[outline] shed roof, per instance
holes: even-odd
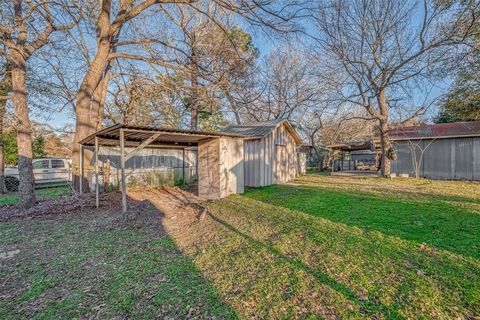
[[[473,121],[469,122],[460,122],[440,124],[435,124],[415,126],[401,127],[389,130],[389,136],[391,140],[408,140],[431,139],[447,138],[480,136],[480,121]]]
[[[99,137],[99,144],[103,146],[119,146],[120,130],[124,130],[125,146],[129,147],[137,146],[154,134],[159,134],[157,138],[152,141],[150,147],[160,146],[185,147],[197,145],[200,140],[212,138],[225,137],[243,138],[243,136],[220,132],[199,131],[191,130],[164,128],[144,126],[134,126],[118,124],[103,129],[81,140],[79,144],[90,146],[95,145],[95,137]]]
[[[245,124],[239,125],[230,125],[220,131],[223,133],[238,135],[245,137],[254,138],[261,138],[266,136],[280,126],[284,124],[298,145],[302,143],[302,139],[295,130],[287,119],[275,119],[267,121],[259,122],[250,122]]]

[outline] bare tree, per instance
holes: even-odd
[[[295,48],[286,43],[284,48],[273,50],[263,61],[258,70],[255,80],[256,82],[257,99],[252,105],[245,109],[245,117],[250,120],[263,121],[263,120],[280,119],[286,118],[295,123],[299,122],[305,113],[307,109],[317,110],[321,97],[323,97],[322,87],[318,82],[315,69],[315,65],[311,64],[304,53],[299,48]]]
[[[32,145],[31,126],[29,116],[29,108],[27,102],[27,88],[26,83],[28,62],[34,54],[48,43],[52,33],[70,28],[76,22],[71,19],[70,7],[62,1],[51,1],[43,0],[33,1],[14,0],[1,4],[0,11],[1,16],[0,31],[0,54],[5,58],[11,69],[12,100],[16,118],[16,126],[19,162],[18,163],[20,181],[19,185],[20,203],[25,208],[32,207],[36,202],[34,190],[34,179],[32,167]]]
[[[420,178],[420,175],[423,162],[424,158],[424,154],[425,152],[435,140],[436,139],[432,139],[425,145],[424,146],[422,140],[408,140],[408,146],[411,154],[412,164],[415,176],[417,179]]]
[[[122,59],[140,61],[161,67],[164,71],[184,70],[183,66],[179,68],[177,64],[164,54],[152,56],[145,48],[146,45],[153,44],[165,48],[165,52],[169,52],[166,48],[177,50],[176,43],[164,43],[157,37],[153,39],[141,37],[141,34],[129,32],[127,26],[131,26],[136,19],[143,19],[145,29],[147,21],[150,26],[163,24],[165,20],[164,12],[158,8],[170,9],[173,4],[189,7],[215,22],[217,18],[202,6],[203,1],[187,0],[122,0],[117,4],[109,0],[87,2],[82,9],[90,18],[87,28],[96,30],[96,45],[85,53],[89,59],[88,67],[77,94],[75,110],[76,116],[76,124],[74,150],[72,155],[74,168],[78,168],[79,160],[79,141],[96,131],[100,127],[103,117],[103,106],[105,102],[108,88],[108,84],[112,76],[113,62]],[[278,32],[292,31],[291,22],[298,13],[303,1],[274,1],[268,0],[254,1],[250,0],[232,1],[215,0],[210,2],[226,11],[230,11],[252,24],[267,27]],[[85,152],[84,163],[89,163],[92,156],[91,152]],[[195,73],[191,78],[195,82]],[[139,54],[137,49],[146,54]]]
[[[318,32],[313,38],[321,51],[319,55],[324,55],[329,58],[330,67],[343,75],[343,88],[340,93],[344,102],[361,108],[368,112],[368,117],[377,121],[381,140],[381,148],[383,157],[382,166],[382,174],[387,177],[390,173],[390,161],[387,156],[391,151],[391,145],[388,135],[391,114],[389,110],[402,109],[410,110],[404,121],[420,115],[426,110],[424,106],[410,108],[402,99],[407,96],[426,79],[431,79],[437,66],[442,65],[449,56],[449,50],[453,50],[463,43],[467,36],[474,28],[470,7],[460,7],[454,4],[444,5],[432,0],[416,1],[376,0],[353,0],[345,1],[333,0],[320,5],[312,12]],[[465,20],[467,27],[458,28],[459,25],[465,26]]]

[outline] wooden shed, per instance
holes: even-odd
[[[194,163],[197,172],[198,196],[205,199],[219,199],[232,194],[244,192],[244,186],[256,187],[286,182],[296,177],[299,172],[297,146],[301,144],[301,138],[287,120],[275,120],[235,126],[230,126],[219,132],[194,131],[190,130],[132,126],[118,124],[108,127],[81,140],[80,165],[79,171],[81,191],[86,167],[94,166],[94,182],[97,202],[99,206],[100,179],[103,164],[108,159],[120,169],[119,181],[121,186],[123,211],[127,209],[126,193],[127,185],[134,179],[149,184],[161,173],[153,160],[159,156],[162,164],[166,164],[165,158],[167,154],[174,157],[181,166],[172,164],[165,172],[171,172],[171,180],[175,181],[175,172],[180,170],[182,181],[186,180],[187,163]],[[83,149],[94,147],[94,162],[90,164],[83,164]],[[186,161],[187,151],[196,151],[196,161]],[[110,148],[108,152],[102,154],[101,148]],[[142,159],[147,156],[154,159]],[[143,149],[153,149],[148,152]]]
[[[304,161],[304,157],[297,155],[297,146],[301,145],[303,141],[287,119],[279,119],[264,122],[257,122],[240,125],[231,125],[221,130],[223,133],[235,135],[244,137],[244,182],[245,186],[252,187],[265,186],[277,183],[283,183],[293,179],[299,174],[298,165],[298,161]]]

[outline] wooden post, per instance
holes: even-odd
[[[121,181],[122,201],[122,212],[125,213],[127,209],[126,196],[126,187],[125,166],[125,160],[124,139],[124,133],[123,129],[120,129],[120,139],[121,159]]]
[[[187,184],[186,183],[185,178],[185,148],[183,148],[182,151],[183,151],[182,156],[182,162],[183,178],[183,185]]]
[[[98,156],[98,148],[99,150],[98,142],[98,138],[99,137],[95,136],[95,183],[96,201],[96,207],[99,208],[99,183]]]
[[[82,144],[80,147],[80,151],[79,156],[80,157],[79,162],[79,173],[80,177],[79,186],[79,191],[81,195],[83,192],[83,181],[84,177],[83,166],[84,148]]]

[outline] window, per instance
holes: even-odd
[[[51,160],[52,169],[53,168],[65,168],[65,162],[62,160]]]
[[[49,160],[38,160],[33,162],[33,169],[48,169],[49,167]]]

